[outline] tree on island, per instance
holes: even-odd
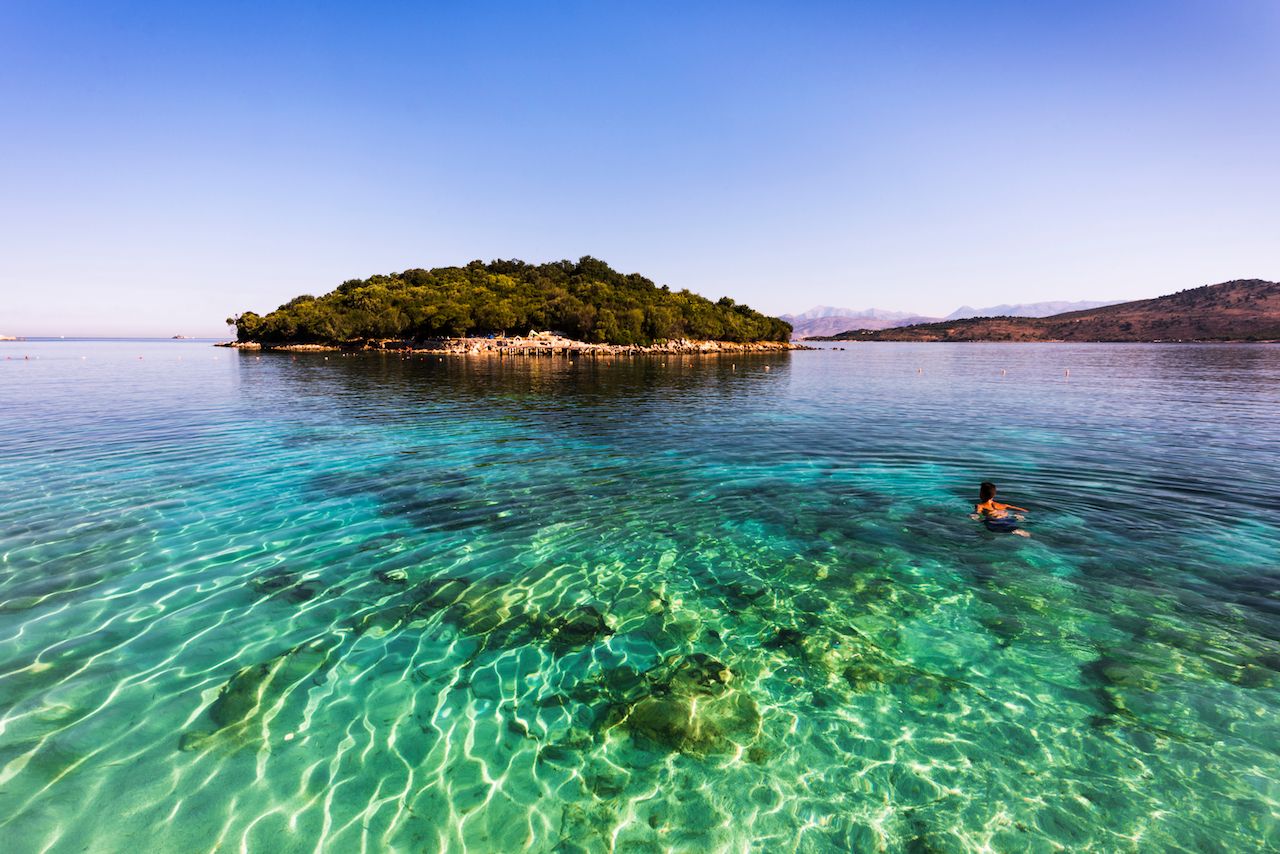
[[[791,324],[755,311],[725,296],[716,303],[685,289],[675,293],[639,275],[619,273],[600,260],[586,256],[575,262],[565,260],[535,266],[518,260],[473,261],[465,266],[419,269],[349,280],[321,298],[302,294],[264,316],[249,311],[229,319],[241,342],[332,344],[373,339],[419,339],[497,334],[523,334],[533,330],[554,330],[582,341],[628,345],[648,345],[657,341],[685,338],[740,342],[789,340]]]

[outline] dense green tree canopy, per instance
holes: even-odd
[[[517,260],[474,261],[465,266],[407,270],[400,273],[349,280],[322,297],[299,296],[263,317],[248,311],[233,319],[239,340],[267,343],[338,343],[368,339],[450,337],[499,333],[522,334],[534,330],[553,330],[580,341],[644,345],[665,339],[688,338],[733,341],[788,340],[792,327],[780,319],[765,316],[726,297],[714,302],[685,290],[674,292],[636,274],[622,274],[589,255],[579,260],[533,265]]]

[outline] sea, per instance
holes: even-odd
[[[195,340],[0,342],[0,848],[20,852],[1262,851],[1280,849],[1280,347],[1267,345],[853,344],[770,355],[494,358],[235,351]],[[970,516],[982,480],[997,483],[999,500],[1027,509],[1020,536],[991,531]]]

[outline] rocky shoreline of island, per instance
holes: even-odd
[[[381,351],[438,355],[483,356],[609,356],[632,355],[703,355],[768,353],[815,349],[793,342],[775,341],[736,342],[711,340],[677,339],[649,345],[628,345],[582,342],[551,332],[533,332],[522,336],[435,338],[417,340],[395,339],[361,340],[337,344],[237,341],[222,342],[214,346],[251,350],[296,352]]]

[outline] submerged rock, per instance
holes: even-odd
[[[45,601],[44,597],[36,596],[25,596],[11,598],[0,602],[0,613],[16,613],[33,608]]]
[[[258,576],[250,581],[251,587],[260,595],[281,598],[291,602],[298,603],[310,600],[323,591],[324,587],[318,579],[305,579],[303,572],[280,570]]]
[[[603,616],[595,607],[589,605],[578,609],[568,615],[551,620],[547,632],[548,638],[553,647],[581,647],[594,643],[598,638],[610,636],[614,633]]]
[[[620,723],[641,743],[648,742],[673,751],[700,754],[731,752],[759,735],[761,720],[757,704],[749,695],[738,691],[730,691],[716,696],[679,693],[645,698],[632,707]]]
[[[784,649],[796,654],[802,653],[805,635],[797,629],[791,628],[780,628],[775,636],[762,645],[767,649]]]
[[[900,696],[914,708],[933,707],[940,707],[947,703],[952,693],[966,686],[962,681],[918,668],[911,667],[897,683],[900,687]]]
[[[440,579],[428,579],[411,588],[405,596],[406,602],[417,610],[434,611],[456,604],[473,584],[468,579],[448,577]]]
[[[408,588],[378,609],[362,615],[353,628],[358,634],[373,629],[391,631],[413,622],[435,616],[453,625],[462,635],[484,638],[480,650],[514,645],[540,639],[560,650],[584,647],[613,634],[614,630],[600,610],[592,605],[577,607],[560,614],[541,613],[527,605],[529,590],[519,585],[488,580],[471,581],[463,578],[446,577],[425,580]],[[392,571],[378,576],[385,583],[399,583]]]
[[[1231,673],[1228,678],[1233,683],[1245,688],[1274,688],[1278,680],[1275,673],[1272,669],[1263,667],[1250,663],[1246,663]]]
[[[310,600],[321,593],[324,589],[320,582],[312,580],[303,582],[287,589],[280,594],[285,600],[295,603],[299,603]]]
[[[730,688],[735,675],[727,665],[704,653],[694,653],[662,664],[645,674],[638,684],[628,674],[614,681],[616,686],[634,698],[641,687],[648,692],[637,699],[621,699],[606,709],[601,721],[602,728],[621,727],[640,745],[696,755],[732,752],[740,745],[747,745],[761,733],[761,718],[757,704],[747,692]]]
[[[534,637],[539,620],[537,612],[524,607],[527,591],[511,586],[492,583],[474,583],[461,593],[453,604],[446,608],[444,618],[458,627],[464,635],[483,636],[481,649],[512,646],[527,642]]]
[[[722,585],[720,589],[725,603],[730,611],[737,612],[750,607],[765,596],[768,591],[762,584],[752,582],[732,583]]]
[[[733,680],[733,673],[726,665],[704,653],[694,653],[683,658],[677,666],[669,684],[669,689],[676,692],[693,693],[718,694]]]
[[[1025,629],[1023,622],[1016,616],[1001,616],[981,618],[979,622],[997,638],[997,646],[1006,647],[1024,633]]]
[[[1150,692],[1156,690],[1158,683],[1154,676],[1132,662],[1110,654],[1102,654],[1096,659],[1079,666],[1082,679],[1091,690],[1103,711],[1102,715],[1094,717],[1091,722],[1096,727],[1103,727],[1119,721],[1135,725],[1139,722],[1129,707],[1131,699],[1138,692]]]
[[[633,699],[637,696],[637,692],[647,691],[646,673],[624,665],[607,672],[605,682],[608,690],[612,696],[624,699]]]
[[[184,750],[198,749],[219,732],[225,730],[242,731],[265,710],[271,709],[286,701],[287,695],[296,689],[311,684],[320,684],[324,675],[336,660],[335,649],[342,642],[339,636],[329,635],[310,642],[296,646],[264,662],[242,668],[230,677],[208,709],[207,717],[213,726],[212,730],[198,728],[183,734],[178,747]]]
[[[851,625],[835,626],[817,624],[804,631],[794,628],[780,628],[775,636],[762,644],[763,648],[781,651],[797,659],[804,677],[795,676],[793,684],[809,683],[839,690],[842,685],[856,693],[866,693],[889,685],[906,689],[899,692],[910,702],[933,701],[953,687],[947,678],[921,669],[907,662],[897,661],[874,641]]]
[[[1186,702],[1185,674],[1182,670],[1161,662],[1158,648],[1142,649],[1122,648],[1103,652],[1094,660],[1080,666],[1081,681],[1091,690],[1103,713],[1090,720],[1095,729],[1121,725],[1135,732],[1140,731],[1152,736],[1182,741],[1212,739],[1212,731],[1201,719],[1203,715]]]
[[[1158,687],[1158,682],[1147,670],[1133,662],[1108,655],[1104,655],[1081,666],[1081,674],[1092,683],[1109,688],[1133,688],[1151,691]]]
[[[323,675],[333,663],[330,654],[339,642],[337,637],[327,636],[315,641],[297,646],[267,662],[241,669],[224,685],[209,712],[211,719],[221,727],[230,726],[248,719],[266,703],[277,699],[304,681],[319,685]]]
[[[568,769],[576,767],[581,761],[580,751],[566,746],[551,744],[539,748],[536,755],[536,762],[545,763]]]
[[[221,689],[218,696],[209,709],[209,718],[220,728],[238,723],[248,718],[258,706],[262,699],[263,690],[271,681],[282,659],[278,658],[270,661],[247,667],[237,671]]]
[[[185,752],[189,752],[202,749],[216,734],[216,732],[207,730],[190,730],[182,734],[179,740],[179,750]]]
[[[852,690],[859,693],[863,693],[875,689],[889,680],[888,675],[883,667],[878,667],[870,663],[855,663],[845,668],[842,672],[842,676]]]
[[[390,604],[363,615],[353,628],[358,634],[372,629],[390,631],[414,620],[426,618],[456,603],[472,583],[465,579],[447,577],[442,579],[428,579],[406,590],[395,598]]]
[[[299,573],[290,571],[278,570],[269,573],[265,573],[252,579],[249,584],[259,593],[273,593],[293,585],[298,581]]]

